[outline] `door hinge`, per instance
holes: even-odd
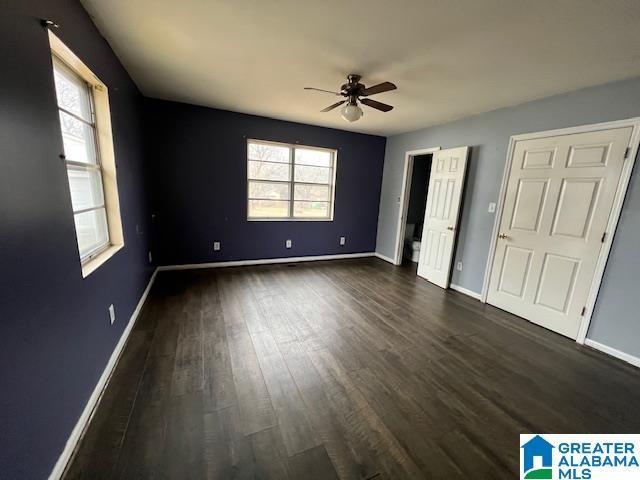
[[[627,147],[625,151],[624,158],[625,159],[627,159],[629,157],[630,151],[630,147]]]
[[[604,232],[602,235],[601,239],[601,243],[604,243],[606,238],[607,232]]]
[[[584,316],[586,312],[586,305],[584,308],[583,306],[580,316]]]

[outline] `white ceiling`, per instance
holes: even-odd
[[[147,96],[349,130],[386,135],[409,131],[478,113],[592,85],[640,75],[640,0],[631,0],[178,0],[81,0],[143,93]],[[304,85],[337,91],[347,73],[360,73],[366,86],[388,80],[398,85],[398,90],[371,97],[396,106],[389,114],[365,108],[365,116],[351,125],[341,119],[338,110],[323,114],[318,110],[338,100],[329,94],[305,92]]]

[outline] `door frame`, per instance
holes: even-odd
[[[402,262],[402,257],[404,246],[404,238],[406,227],[406,218],[408,207],[408,201],[413,171],[414,157],[422,155],[431,154],[442,149],[439,147],[430,147],[421,149],[406,151],[405,156],[403,177],[401,190],[399,200],[398,220],[396,230],[396,238],[394,252],[394,265],[400,265]]]
[[[488,258],[485,270],[481,299],[482,303],[487,303],[491,272],[495,258],[497,238],[500,227],[515,145],[518,141],[535,139],[556,136],[590,132],[615,128],[632,127],[632,132],[614,201],[607,225],[607,234],[603,243],[597,260],[596,267],[585,305],[586,309],[581,322],[576,341],[580,344],[584,344],[587,335],[593,312],[616,231],[638,151],[640,140],[640,116],[627,119],[559,129],[515,135],[510,137],[507,154],[494,222]]]

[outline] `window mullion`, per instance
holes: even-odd
[[[248,178],[248,181],[256,183],[268,183],[285,184],[289,184],[291,180],[268,180],[262,179]]]
[[[289,213],[289,217],[294,219],[294,211],[295,191],[294,184],[295,184],[294,180],[295,174],[295,147],[291,146],[290,149],[290,190]]]
[[[98,171],[102,172],[101,166],[97,164],[88,163],[65,159],[65,161],[67,168],[72,168],[87,170],[91,170]]]
[[[58,104],[58,106],[59,110],[66,114],[87,125],[91,127],[95,127],[95,123],[91,121],[89,121],[85,119],[79,115],[66,109]],[[92,116],[93,118],[93,114],[92,112]]]
[[[84,208],[85,209],[74,210],[72,214],[77,215],[84,213],[96,210],[105,209],[105,205],[104,203],[102,204],[97,206]]]

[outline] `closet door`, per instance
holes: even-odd
[[[632,131],[631,127],[517,141],[514,146],[509,177],[494,260],[492,267],[487,302],[573,339],[577,336],[615,196]]]

